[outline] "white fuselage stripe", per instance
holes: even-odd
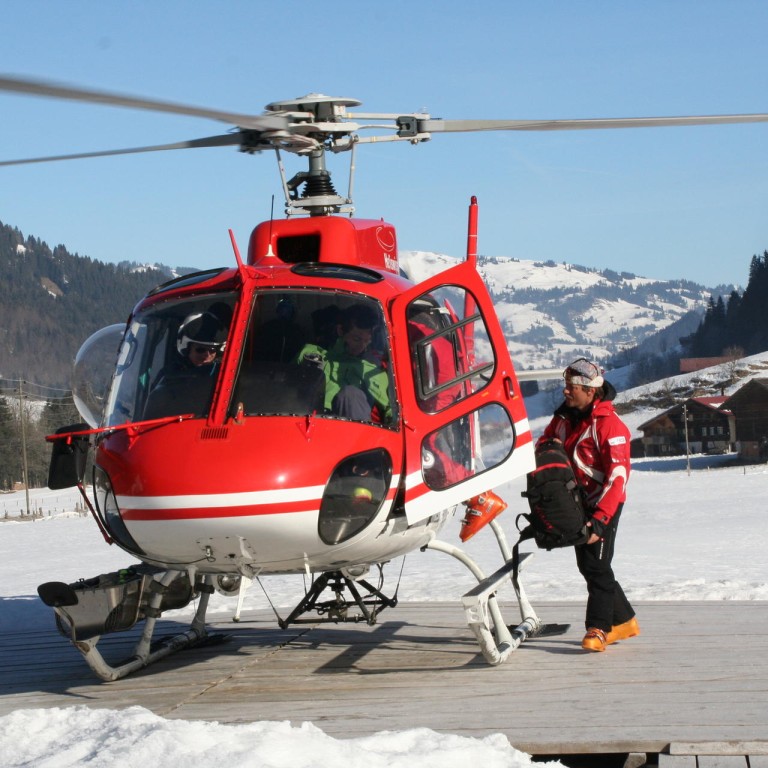
[[[144,509],[226,508],[231,507],[256,506],[307,501],[317,501],[322,497],[325,490],[325,486],[310,486],[266,491],[158,496],[136,496],[118,495],[117,499],[118,507],[136,510]],[[393,475],[389,489],[395,489],[399,481],[399,475]]]

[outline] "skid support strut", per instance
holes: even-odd
[[[543,624],[532,607],[515,573],[513,556],[501,527],[495,520],[488,524],[495,534],[505,561],[497,571],[487,577],[476,563],[460,548],[439,540],[433,540],[427,544],[427,548],[446,553],[456,558],[468,568],[478,580],[478,584],[461,597],[468,625],[478,641],[483,656],[490,665],[499,665],[528,638],[548,634],[559,634],[568,630],[568,625]],[[518,625],[507,625],[502,616],[496,593],[507,581],[511,581],[517,598],[521,619]],[[525,562],[532,557],[534,553],[522,553],[519,558],[517,573],[521,571]]]
[[[387,607],[397,606],[397,597],[387,597],[379,589],[362,579],[354,580],[344,575],[339,571],[323,572],[315,578],[310,588],[305,596],[286,619],[277,618],[279,626],[284,629],[291,624],[326,622],[353,622],[364,621],[370,625],[374,625],[379,612]],[[335,594],[334,598],[327,600],[320,599],[327,588]],[[299,618],[304,614],[314,610],[318,617],[305,619]],[[351,599],[345,598],[344,590],[350,591]],[[360,612],[350,612],[349,608],[356,608]],[[361,593],[359,587],[363,588],[365,594]]]

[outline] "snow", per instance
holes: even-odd
[[[515,749],[501,733],[474,739],[422,729],[406,729],[347,740],[333,739],[311,723],[256,722],[240,726],[167,720],[139,706],[119,711],[80,707],[19,710],[0,719],[0,750],[3,765],[44,767],[178,765],[191,760],[199,768],[219,766],[364,766],[368,768],[462,768],[470,763],[511,768],[533,765],[529,756]],[[689,472],[686,458],[635,460],[613,565],[630,600],[768,600],[764,555],[768,546],[765,501],[767,465],[737,466],[733,456],[691,456]],[[52,627],[52,613],[37,598],[36,585],[48,580],[74,581],[128,565],[132,560],[120,551],[106,545],[92,520],[74,511],[78,498],[73,492],[67,505],[62,491],[30,490],[31,507],[43,510],[43,517],[32,522],[12,518],[0,524],[0,633]],[[474,584],[468,571],[450,557],[431,551],[406,557],[399,594],[400,601],[455,601]],[[569,550],[538,552],[525,572],[524,584],[534,606],[546,600],[584,601],[585,589]],[[262,584],[278,607],[293,607],[303,592],[301,576],[264,578]],[[464,546],[488,573],[499,566],[498,548],[491,534],[481,532]],[[523,510],[520,479],[498,489],[511,505],[499,520],[512,540],[515,514]],[[235,600],[216,594],[208,616],[227,619],[233,613]],[[268,607],[263,591],[255,584],[246,597],[244,611]],[[6,504],[8,509],[24,507],[24,492],[0,495],[0,519]],[[458,545],[459,520],[453,518],[440,537]],[[387,574],[396,580],[400,561],[390,564]],[[189,615],[188,608],[174,616]]]
[[[501,734],[492,734],[481,739],[439,734],[426,728],[343,740],[333,739],[310,723],[260,722],[238,725],[167,720],[135,705],[119,712],[108,710],[91,710],[85,707],[44,710],[20,710],[1,719],[0,747],[4,766],[35,766],[39,768],[62,768],[66,766],[97,768],[144,768],[148,766],[177,766],[189,763],[199,768],[286,768],[328,768],[339,766],[359,768],[464,768],[475,761],[487,768],[515,768],[533,765],[528,755],[515,751]],[[559,761],[542,764],[556,766]]]

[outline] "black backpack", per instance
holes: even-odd
[[[548,550],[585,543],[589,537],[589,530],[586,526],[588,517],[585,511],[585,506],[568,457],[561,442],[550,440],[542,443],[536,450],[536,469],[527,475],[527,490],[520,494],[527,499],[530,507],[530,513],[518,515],[528,520],[528,526],[522,530],[520,540],[533,538],[539,548]]]

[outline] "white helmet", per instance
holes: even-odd
[[[187,316],[179,328],[177,335],[177,349],[180,355],[184,356],[188,355],[188,348],[191,343],[210,347],[218,352],[223,352],[226,345],[227,330],[223,323],[214,315],[209,312],[200,312]]]

